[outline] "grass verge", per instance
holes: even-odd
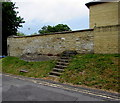
[[[120,92],[119,79],[120,79],[119,70],[120,65],[118,61],[119,61],[120,55],[120,54],[82,54],[80,55],[81,54],[74,56],[71,61],[69,65],[65,70],[64,74],[60,76],[60,82],[73,83],[71,84],[79,85],[83,85],[96,88],[110,90],[118,92]]]
[[[2,58],[4,59],[0,60],[0,66],[2,63],[2,72],[6,73],[10,73],[12,74],[25,76],[30,77],[40,78],[48,76],[48,74],[52,69],[55,65],[55,61],[48,61],[32,62],[28,62],[18,59],[20,58],[14,57],[5,57],[7,58]],[[29,72],[25,73],[19,71],[23,69],[28,71]]]

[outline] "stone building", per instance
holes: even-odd
[[[119,53],[119,49],[120,41],[119,43],[120,35],[120,1],[118,0],[115,2],[90,2],[85,5],[89,8],[90,12],[90,28],[94,28],[94,52],[97,53]]]
[[[103,53],[111,54],[118,53],[120,52],[119,49],[120,41],[119,43],[120,33],[120,1],[116,1],[118,2],[90,2],[85,5],[89,8],[90,14],[90,29],[84,30],[73,31],[67,32],[55,33],[44,35],[22,36],[24,37],[9,37],[8,40],[8,54],[11,56],[17,56],[19,57],[23,55],[24,54],[30,53],[33,54],[51,54],[56,55],[62,53],[63,51],[70,50],[74,50],[78,52],[79,53],[100,53],[105,54]]]
[[[85,5],[89,8],[90,14],[89,12],[90,16],[90,28],[93,28],[97,26],[97,27],[104,26],[115,25],[119,25],[120,23],[120,12],[119,14],[120,10],[120,2],[90,2]]]

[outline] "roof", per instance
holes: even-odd
[[[91,1],[93,2],[89,2],[85,4],[88,8],[93,5],[102,4],[103,3],[107,3],[105,2],[101,2]]]
[[[102,3],[115,2],[120,2],[120,0],[96,0],[89,2],[85,4],[88,8],[93,5],[102,4]]]

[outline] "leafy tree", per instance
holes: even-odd
[[[59,24],[54,27],[56,32],[69,31],[71,31],[71,29],[66,25],[63,24]]]
[[[49,26],[51,25],[45,26],[43,26],[38,32],[41,34],[49,33],[58,32],[67,31],[71,31],[71,30],[67,25],[63,24],[59,24],[55,26]]]
[[[16,5],[12,2],[2,2],[2,53],[3,55],[7,55],[7,37],[11,35],[17,35],[17,30],[20,26],[21,27],[23,26],[19,24],[24,23],[23,18],[22,18],[19,16],[16,15],[20,12],[18,12],[14,10],[19,8],[14,6]]]
[[[38,35],[36,32],[32,34],[29,35]]]
[[[50,31],[48,31],[48,27],[50,26],[44,26],[37,32],[41,33],[39,34],[50,33]]]
[[[17,36],[25,36],[25,34],[21,32],[17,32]]]

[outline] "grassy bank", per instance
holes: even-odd
[[[120,57],[120,54],[79,54],[75,56],[74,56],[70,62],[70,63],[63,74],[58,80],[63,83],[68,83],[72,84],[77,85],[87,86],[100,89],[110,90],[118,92],[120,92],[119,82],[118,79],[120,79],[119,71],[120,67],[119,61]],[[25,76],[29,77],[42,78],[52,79],[48,77],[47,77],[49,72],[50,72],[55,65],[55,61],[34,62],[27,62],[15,57],[7,57],[0,60],[0,66],[2,63],[2,71],[6,73],[10,73],[12,74]],[[28,71],[28,73],[22,73],[18,72],[22,69],[24,69]]]
[[[2,71],[6,73],[10,73],[12,74],[25,76],[30,77],[34,77],[39,78],[48,76],[48,74],[52,69],[55,65],[55,61],[48,61],[32,62],[28,62],[18,59],[20,58],[14,57],[5,57],[7,58],[3,58],[2,61]],[[25,70],[29,71],[26,73],[22,73],[19,71],[23,69],[24,70]]]
[[[65,82],[74,84],[79,85],[83,85],[96,88],[110,90],[118,92],[120,92],[119,81],[118,83],[118,78],[120,78],[119,71],[120,64],[118,62],[120,55],[116,54],[81,54],[83,55],[78,55],[74,56],[70,63],[70,65],[65,69],[65,73],[62,75],[60,80],[61,82]]]

